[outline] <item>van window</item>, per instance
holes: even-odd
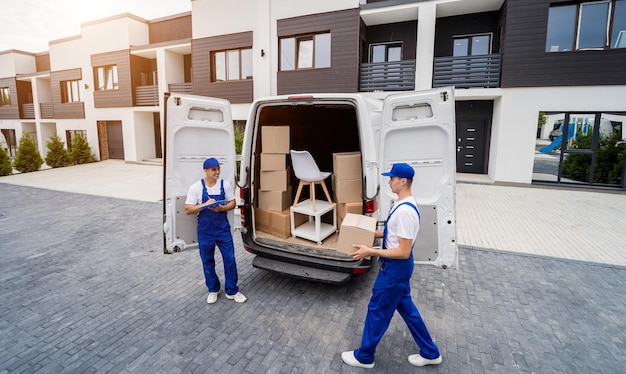
[[[433,112],[431,106],[428,104],[421,104],[412,106],[408,105],[404,106],[398,106],[393,109],[392,121],[397,122],[415,120],[429,118],[433,117]]]

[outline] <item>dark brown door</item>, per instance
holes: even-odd
[[[100,150],[100,160],[113,159],[124,159],[123,135],[122,128],[122,121],[97,121]]]
[[[487,132],[487,120],[483,119],[459,119],[457,122],[457,172],[462,173],[466,173],[481,174],[485,173],[485,163]]]

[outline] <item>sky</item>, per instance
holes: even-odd
[[[130,13],[147,20],[151,20],[175,14],[191,11],[191,0],[0,0],[0,19],[3,25],[0,29],[0,52],[13,49],[34,53],[49,51],[48,42],[81,34],[80,24],[123,13]]]

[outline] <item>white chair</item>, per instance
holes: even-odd
[[[300,181],[294,201],[293,207],[299,203],[299,199],[302,189],[305,184],[309,184],[313,212],[316,211],[315,200],[315,184],[319,184],[321,185],[329,203],[333,203],[324,181],[328,177],[333,173],[327,172],[321,172],[311,154],[305,150],[304,151],[290,150],[291,160],[293,169],[296,176]]]

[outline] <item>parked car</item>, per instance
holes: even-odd
[[[552,141],[557,137],[562,135],[563,120],[556,120],[553,126],[553,130],[549,133],[549,137],[550,141]]]

